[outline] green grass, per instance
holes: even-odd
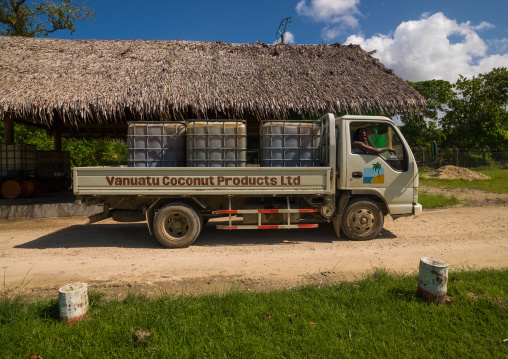
[[[454,196],[446,196],[441,194],[437,195],[427,193],[424,191],[420,191],[418,198],[418,202],[422,205],[424,209],[436,208],[441,207],[453,206],[462,203]]]
[[[429,179],[422,177],[426,172],[420,172],[419,183],[424,186],[444,188],[452,190],[458,190],[471,189],[480,190],[488,192],[501,193],[508,193],[508,169],[496,169],[492,170],[486,169],[476,169],[475,171],[491,177],[491,179],[485,180],[476,180],[470,181],[462,179],[446,180],[448,179]],[[452,206],[462,203],[461,201],[454,196],[436,195],[427,193],[424,191],[420,191],[419,196],[419,201],[425,209]]]
[[[307,287],[291,290],[256,293],[240,291],[197,297],[183,295],[177,298],[165,296],[150,299],[139,295],[130,295],[124,301],[106,300],[96,293],[91,295],[89,312],[84,320],[73,326],[66,325],[58,320],[58,303],[56,299],[29,302],[19,299],[0,299],[0,357],[5,358],[26,358],[29,353],[40,353],[41,358],[232,358],[415,358],[506,358],[508,354],[508,343],[502,343],[508,336],[508,271],[481,270],[450,273],[448,287],[451,302],[440,305],[426,303],[415,297],[417,278],[413,276],[391,276],[382,271],[359,281],[320,288]]]
[[[474,170],[490,177],[492,179],[484,180],[476,180],[470,181],[462,179],[449,180],[441,179],[427,179],[420,175],[420,185],[446,188],[453,189],[475,189],[489,192],[502,193],[508,193],[508,169],[476,169]]]

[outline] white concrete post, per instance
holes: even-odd
[[[429,257],[423,257],[420,261],[418,283],[417,296],[425,300],[441,303],[445,301],[447,292],[448,270],[449,264],[441,260]]]
[[[75,282],[59,288],[59,297],[60,319],[68,323],[73,324],[85,316],[88,306],[87,284],[85,283]]]

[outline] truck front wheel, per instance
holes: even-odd
[[[383,227],[384,221],[384,216],[378,204],[373,200],[366,198],[359,198],[351,201],[346,207],[342,217],[342,231],[347,237],[353,240],[369,240],[377,236]]]
[[[158,241],[164,246],[168,248],[183,248],[188,246],[194,242],[200,233],[202,226],[201,214],[190,206],[184,203],[171,203],[161,208],[157,213],[154,219],[153,227],[154,233]]]

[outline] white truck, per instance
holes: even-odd
[[[122,222],[147,221],[149,231],[164,246],[170,248],[184,248],[194,242],[209,219],[223,217],[217,228],[226,230],[315,228],[321,223],[331,223],[338,237],[341,233],[353,240],[368,240],[378,236],[383,226],[385,216],[389,214],[395,219],[402,216],[420,216],[423,207],[418,203],[418,169],[414,156],[399,130],[389,118],[377,116],[358,116],[350,115],[337,118],[331,113],[319,119],[321,134],[319,145],[320,166],[310,167],[174,167],[139,168],[135,167],[77,167],[73,169],[73,189],[78,202],[85,201],[87,205],[103,205],[103,212],[90,217],[89,224],[109,217]],[[366,129],[370,146],[394,148],[397,154],[387,152],[379,154],[361,153],[352,149],[353,133],[360,128]]]

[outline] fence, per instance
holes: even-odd
[[[454,165],[454,166],[471,168],[478,167],[506,167],[508,164],[508,151],[506,150],[491,149],[487,147],[473,150],[456,148],[438,148],[438,156],[434,159],[431,153],[431,148],[415,147],[412,150],[419,167],[433,169],[439,168],[446,165]]]

